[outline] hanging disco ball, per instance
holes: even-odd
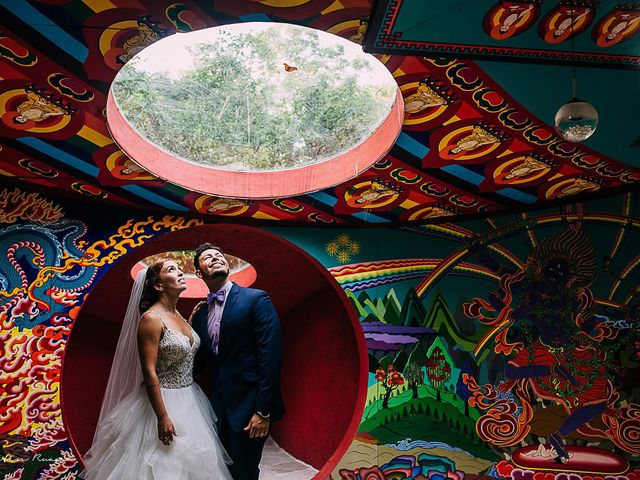
[[[565,140],[576,143],[583,141],[590,137],[596,130],[598,123],[598,115],[597,110],[589,103],[575,98],[560,107],[555,116],[555,130]]]

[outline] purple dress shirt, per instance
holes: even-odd
[[[209,335],[211,339],[211,345],[213,350],[217,355],[220,335],[220,330],[221,320],[228,296],[233,284],[231,281],[227,281],[217,292],[224,291],[224,299],[222,302],[218,301],[214,301],[208,304],[208,322],[207,327]]]

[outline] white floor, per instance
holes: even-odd
[[[310,480],[318,471],[312,467],[298,460],[283,450],[269,437],[265,446],[260,467],[260,480]]]

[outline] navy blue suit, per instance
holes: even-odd
[[[265,438],[250,439],[248,433],[243,431],[255,412],[269,414],[272,422],[282,418],[284,411],[280,391],[280,373],[282,354],[282,342],[279,318],[268,295],[262,290],[240,287],[234,283],[226,300],[221,320],[218,353],[213,352],[208,327],[208,305],[204,305],[197,311],[192,320],[193,328],[203,341],[196,357],[196,370],[209,366],[214,377],[214,390],[210,399],[218,420],[218,428],[221,441],[234,462],[230,468],[235,480],[253,480],[258,478],[258,466]]]

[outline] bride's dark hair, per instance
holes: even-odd
[[[148,267],[139,304],[139,310],[141,314],[148,310],[159,298],[159,292],[153,287],[160,283],[160,272],[167,259],[160,259]]]

